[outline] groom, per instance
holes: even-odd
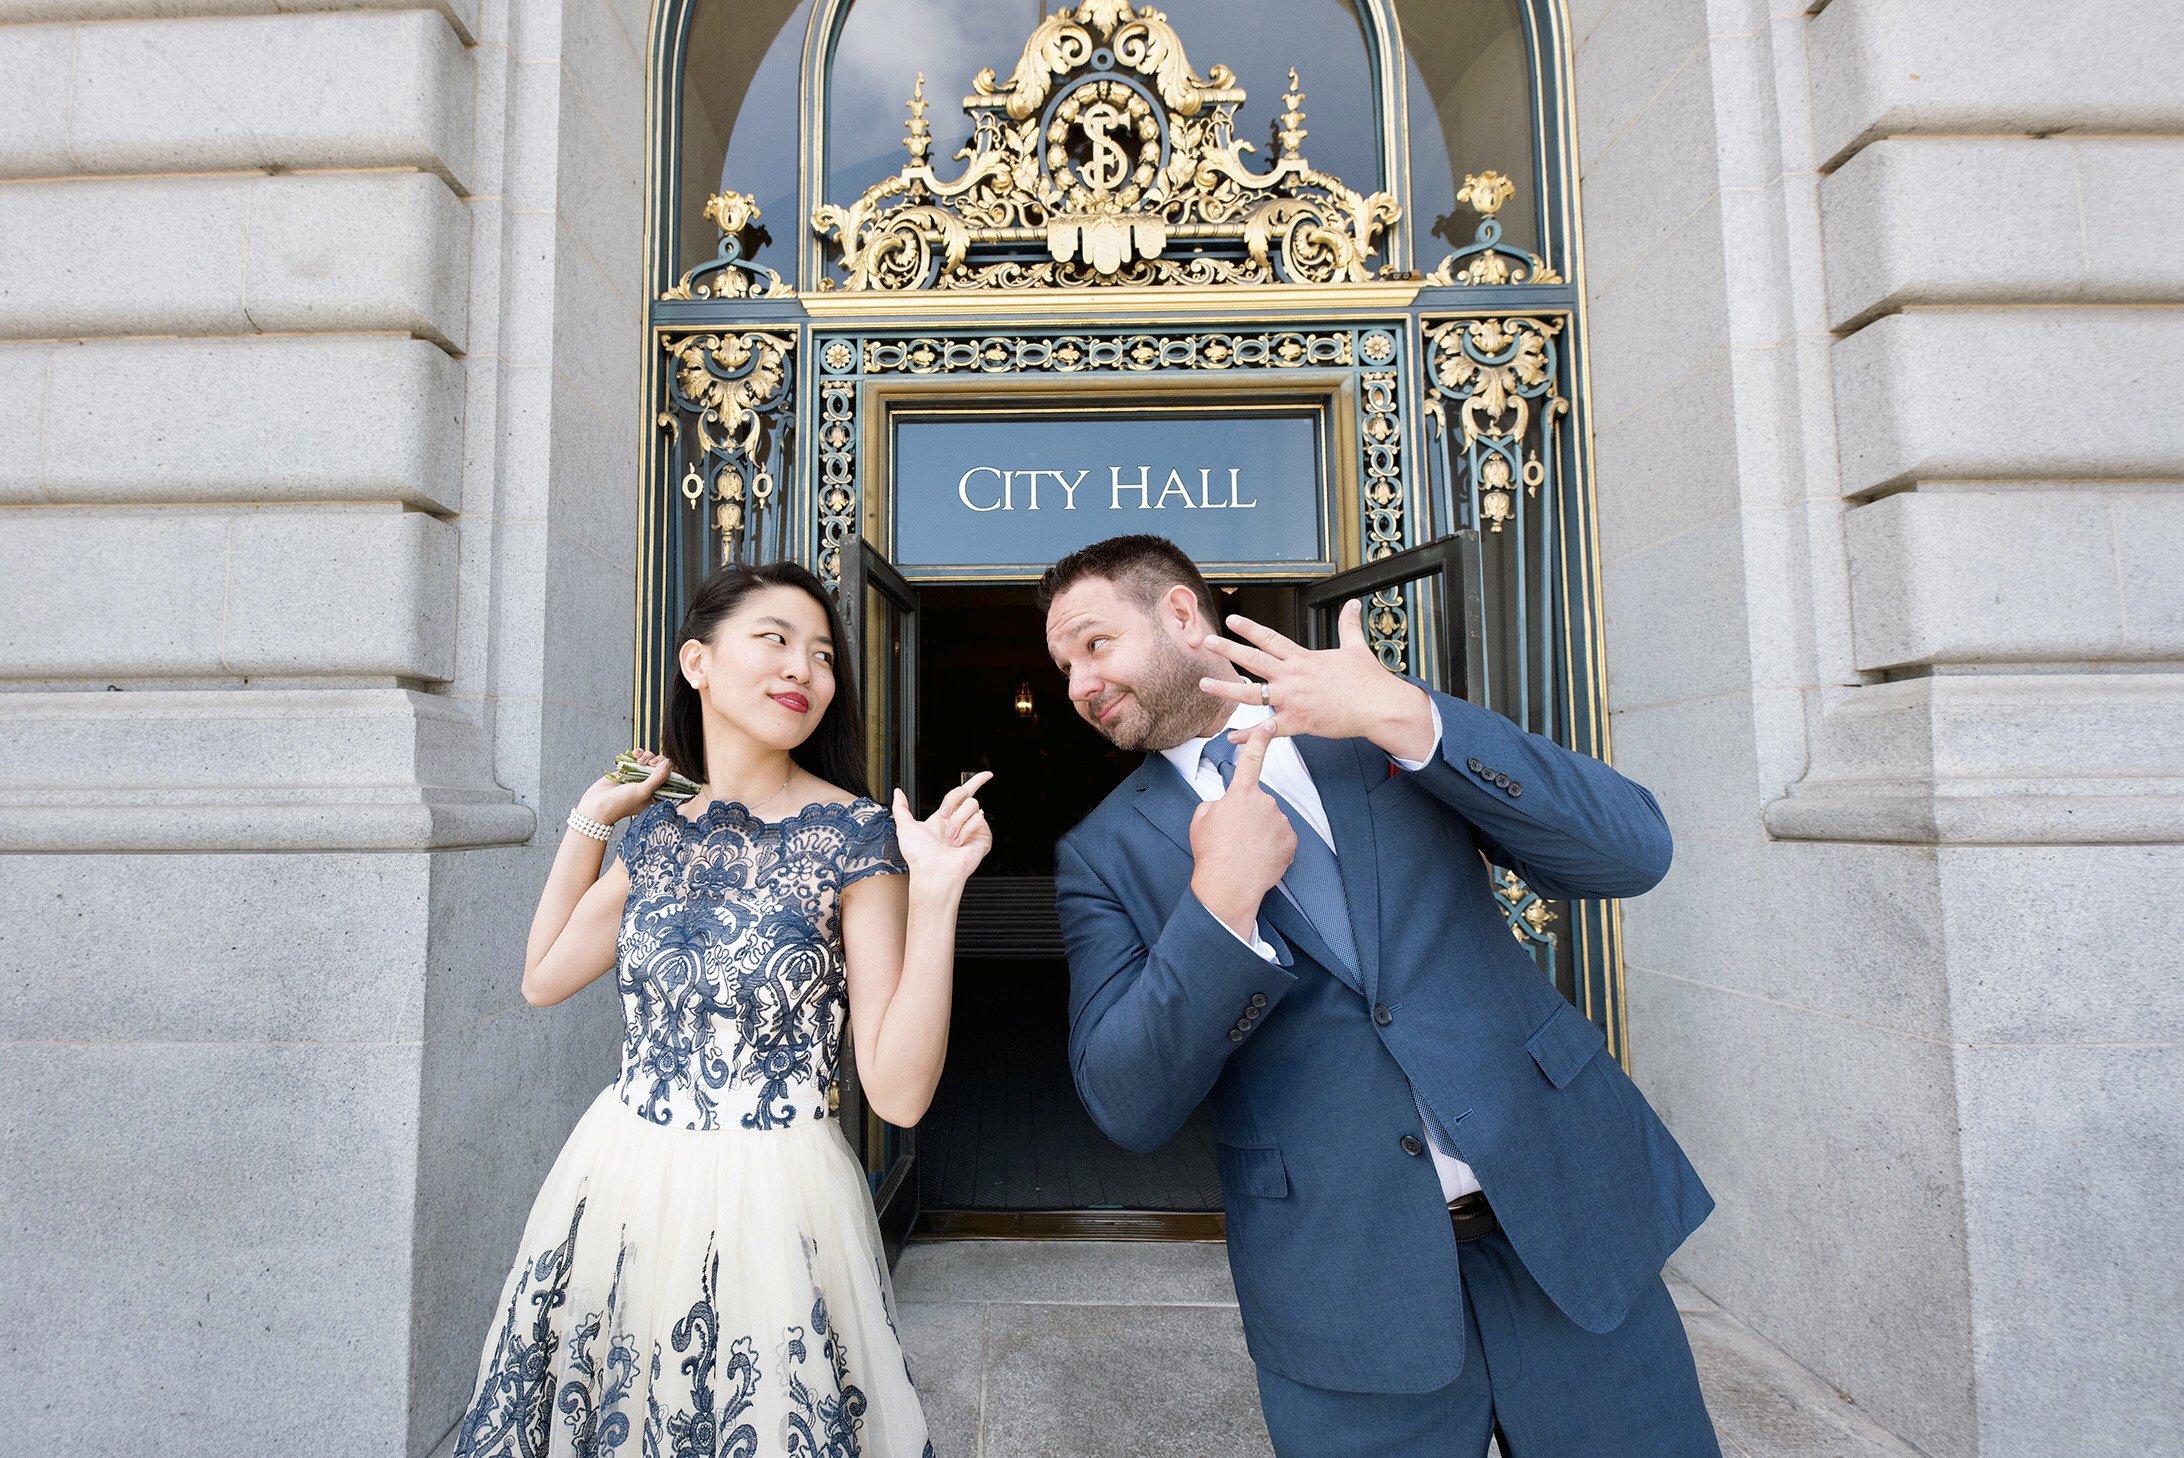
[[[1213,1107],[1233,1274],[1270,1434],[1283,1458],[1478,1458],[1498,1431],[1506,1458],[1693,1458],[1719,1454],[1682,1326],[1659,1270],[1713,1204],[1673,1139],[1605,1049],[1603,1034],[1558,995],[1509,935],[1481,857],[1519,873],[1543,897],[1632,897],[1667,871],[1671,837],[1652,796],[1605,765],[1385,670],[1362,640],[1356,602],[1343,611],[1339,648],[1314,652],[1239,616],[1222,636],[1211,591],[1192,561],[1165,539],[1135,535],[1097,543],[1057,563],[1040,582],[1048,644],[1079,714],[1120,748],[1149,750],[1142,765],[1058,845],[1058,895],[1072,975],[1070,1059],[1089,1113],[1120,1144],[1149,1152],[1173,1135],[1202,1100]]]

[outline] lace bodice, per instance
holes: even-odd
[[[769,1129],[827,1117],[827,1095],[837,1075],[847,990],[836,910],[841,889],[870,874],[905,872],[889,811],[862,798],[845,805],[816,804],[778,823],[757,819],[735,802],[715,801],[692,819],[658,801],[635,817],[621,844],[632,884],[618,935],[618,978],[627,1018],[617,1093],[625,1104],[653,1123],[689,1129]]]

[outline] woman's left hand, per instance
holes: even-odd
[[[991,849],[994,837],[975,794],[993,775],[983,771],[947,794],[933,815],[922,821],[916,819],[902,790],[895,790],[892,806],[900,848],[914,880],[925,879],[962,884]]]

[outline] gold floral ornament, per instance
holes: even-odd
[[[1558,943],[1558,935],[1549,929],[1556,916],[1550,905],[1511,871],[1498,869],[1491,879],[1495,894],[1502,904],[1513,935],[1521,944],[1530,941],[1552,946]]]
[[[846,290],[887,290],[1360,282],[1370,278],[1380,235],[1401,215],[1391,193],[1362,194],[1312,167],[1301,151],[1307,132],[1302,89],[1292,69],[1272,167],[1256,173],[1242,159],[1252,146],[1234,136],[1235,113],[1247,97],[1227,66],[1194,71],[1174,30],[1159,11],[1118,0],[1087,0],[1047,16],[1035,29],[1007,80],[981,70],[962,104],[975,125],[960,175],[944,181],[933,171],[922,73],[908,105],[905,166],[845,208],[827,203],[814,210],[812,227],[835,245]]]
[[[703,216],[714,222],[721,236],[715,257],[692,268],[661,296],[663,300],[730,299],[788,296],[793,291],[774,269],[758,267],[746,261],[745,247],[749,230],[758,222],[761,211],[754,198],[739,192],[719,192],[708,197]]]
[[[1464,187],[1457,194],[1457,199],[1471,206],[1483,217],[1491,218],[1514,195],[1515,187],[1513,181],[1501,174],[1490,170],[1482,174],[1466,174]]]
[[[1453,402],[1462,434],[1460,464],[1473,489],[1476,520],[1490,532],[1499,532],[1515,514],[1517,490],[1535,498],[1547,475],[1546,460],[1552,456],[1552,423],[1569,409],[1557,386],[1555,344],[1564,320],[1517,316],[1449,321],[1425,326],[1427,369],[1435,391],[1423,410],[1442,430],[1448,429],[1447,410]]]
[[[1536,254],[1499,246],[1503,230],[1495,214],[1514,196],[1515,185],[1507,176],[1491,170],[1478,174],[1467,174],[1456,198],[1473,208],[1482,219],[1473,244],[1452,254],[1424,279],[1427,284],[1499,286],[1513,284],[1553,285],[1564,282],[1560,274]]]
[[[670,434],[683,467],[679,486],[688,506],[701,509],[710,498],[723,561],[731,560],[746,535],[747,519],[764,514],[776,493],[768,438],[779,435],[789,414],[791,340],[773,333],[703,333],[668,337],[662,342],[671,357],[669,407],[660,413],[656,424]],[[692,424],[696,450],[690,454],[683,436],[685,419]]]

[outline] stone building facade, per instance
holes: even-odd
[[[655,13],[641,0],[453,0],[421,8],[232,0],[0,0],[0,962],[6,1149],[0,1168],[0,1430],[24,1453],[434,1453],[457,1417],[513,1233],[559,1140],[612,1065],[617,1010],[606,987],[547,1017],[515,998],[517,948],[567,806],[631,734],[641,555],[633,493],[644,451],[646,71]],[[1949,1458],[2184,1452],[2184,1223],[2168,1193],[2184,1166],[2184,912],[2184,309],[2184,10],[2160,0],[1568,0],[1605,616],[1615,761],[1659,794],[1679,839],[1672,877],[1624,911],[1630,1062],[1721,1201],[1677,1263],[1685,1276],[1923,1452]]]

